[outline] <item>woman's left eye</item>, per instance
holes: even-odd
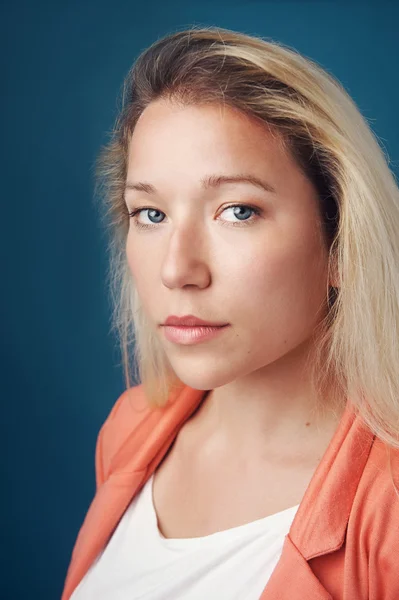
[[[227,211],[232,210],[233,217],[238,217],[239,221],[228,221],[234,224],[241,222],[253,221],[253,215],[260,216],[261,212],[258,208],[252,206],[236,204],[237,205],[232,205],[225,208],[222,212],[223,213]],[[249,213],[251,218],[247,218]]]
[[[233,220],[228,220],[222,219],[222,225],[227,224],[235,226],[241,226],[254,221],[259,216],[263,213],[260,209],[254,206],[243,204],[235,204],[225,207],[220,214],[230,211],[233,218]],[[151,221],[148,223],[142,223],[138,221],[138,216],[146,211],[147,211],[147,218],[159,218],[159,214],[166,215],[162,211],[149,207],[142,207],[140,208],[135,208],[130,212],[128,213],[130,218],[134,221],[134,226],[140,229],[152,229],[158,225],[162,224],[165,220],[157,221],[158,222]],[[158,216],[154,216],[154,213],[158,213]],[[236,217],[239,220],[234,220]]]

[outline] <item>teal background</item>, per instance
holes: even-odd
[[[0,19],[2,80],[1,193],[1,230],[2,264],[1,322],[2,414],[0,436],[2,447],[2,510],[0,598],[8,599],[59,599],[72,549],[94,491],[94,451],[97,432],[124,386],[117,343],[110,333],[110,313],[104,281],[107,266],[105,238],[92,198],[94,160],[113,124],[121,82],[138,53],[162,35],[190,25],[216,25],[268,37],[287,44],[319,62],[341,80],[370,122],[392,160],[392,169],[398,174],[399,144],[399,85],[397,76],[399,8],[398,2],[302,1],[247,1],[155,2],[70,0],[66,2],[2,2]]]

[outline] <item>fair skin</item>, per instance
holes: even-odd
[[[154,102],[144,110],[136,126],[129,147],[127,183],[146,182],[156,189],[152,192],[126,188],[125,198],[128,209],[144,207],[130,222],[126,245],[127,258],[144,310],[180,380],[195,389],[211,390],[199,409],[183,427],[154,480],[154,499],[163,532],[168,538],[202,535],[260,518],[299,503],[313,473],[334,432],[340,415],[328,411],[317,417],[314,409],[321,401],[311,386],[306,364],[315,326],[325,314],[328,251],[322,234],[316,190],[281,144],[280,137],[235,109],[215,105],[182,107],[163,100]],[[205,320],[230,323],[216,338],[189,347],[166,340],[161,324],[170,315],[193,314]],[[244,174],[259,178],[269,190],[247,183],[232,182],[202,189],[201,180],[211,175],[237,176]],[[233,204],[243,205],[241,209],[226,208]],[[138,229],[136,222],[150,227]],[[259,209],[259,216],[250,207]]]

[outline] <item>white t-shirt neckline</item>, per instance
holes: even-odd
[[[153,487],[154,475],[153,473],[146,483],[143,490],[143,499],[144,505],[148,507],[152,533],[160,544],[171,549],[193,549],[198,546],[222,544],[229,540],[250,536],[255,532],[260,534],[269,530],[277,530],[286,531],[291,523],[298,508],[299,504],[267,516],[242,525],[237,526],[204,536],[191,538],[165,538],[159,529],[157,516],[153,499]]]

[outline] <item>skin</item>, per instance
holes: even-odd
[[[283,146],[278,135],[235,109],[216,105],[181,107],[160,99],[146,108],[137,123],[129,147],[127,182],[148,182],[157,188],[157,194],[127,189],[125,199],[129,211],[139,207],[149,207],[159,212],[143,210],[131,219],[126,244],[127,260],[138,290],[143,310],[153,325],[172,366],[181,381],[196,389],[211,390],[200,408],[184,427],[180,439],[192,468],[194,460],[202,460],[199,469],[234,455],[235,464],[254,471],[267,463],[276,475],[276,469],[313,469],[329,442],[340,415],[327,414],[316,423],[313,408],[322,401],[311,387],[305,362],[313,341],[314,328],[325,313],[328,251],[322,234],[316,190]],[[203,319],[231,324],[218,337],[202,343],[188,346],[168,342],[160,325],[170,315],[193,314]],[[199,181],[207,175],[252,174],[272,186],[276,192],[268,192],[247,183],[230,183],[203,191]],[[261,215],[241,208],[241,221],[230,207],[231,203],[257,207]],[[134,222],[150,225],[150,229],[139,229]],[[195,457],[199,443],[201,447],[201,459]]]

